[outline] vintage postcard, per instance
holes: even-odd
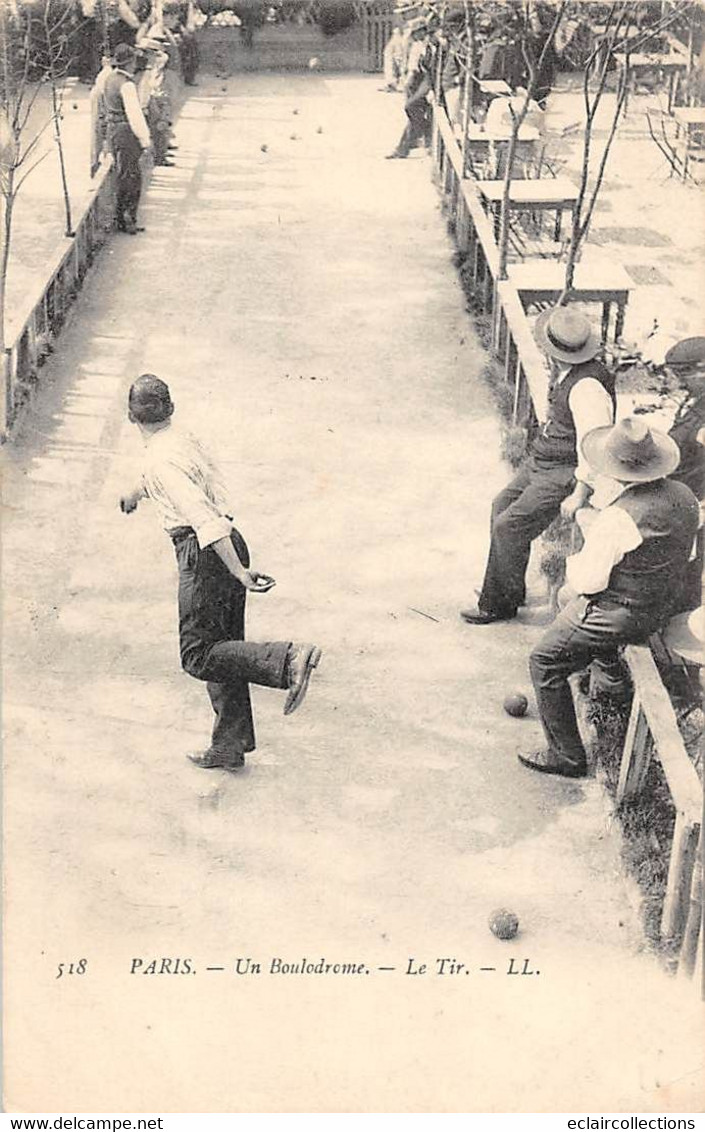
[[[705,353],[703,180],[705,10],[700,2],[541,3],[362,0],[0,0],[3,430],[4,1109],[11,1113],[475,1113],[700,1113],[703,1100],[701,587]]]

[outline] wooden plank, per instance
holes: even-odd
[[[517,294],[510,281],[506,280],[497,284],[497,290],[507,323],[521,360],[534,410],[539,421],[546,420],[548,408],[548,391],[549,379],[547,362],[535,341],[525,313]]]
[[[702,792],[696,770],[686,751],[669,696],[662,682],[650,650],[647,646],[628,645],[625,650],[625,658],[633,678],[655,745],[676,808],[692,824],[699,824],[702,808]]]
[[[696,853],[691,886],[690,901],[678,969],[678,974],[688,978],[692,977],[696,969],[697,952],[702,939],[703,921],[703,864],[700,852]]]
[[[653,743],[646,718],[642,708],[639,692],[636,688],[633,700],[629,722],[622,755],[616,798],[618,806],[625,799],[639,794],[644,787],[653,752]]]
[[[688,912],[693,872],[700,831],[700,824],[693,824],[682,812],[677,815],[669,866],[666,893],[661,922],[661,934],[663,939],[676,946],[680,944],[684,934]]]

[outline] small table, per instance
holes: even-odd
[[[467,128],[467,150],[470,155],[475,154],[481,160],[487,158],[492,173],[496,176],[499,170],[499,146],[507,146],[511,139],[512,133],[511,128],[499,130],[486,130],[483,124],[470,121]],[[525,148],[529,145],[533,146],[540,138],[540,131],[534,127],[522,125],[519,130],[517,140],[518,148]]]
[[[574,301],[597,302],[602,303],[602,339],[605,343],[608,338],[611,310],[613,303],[616,308],[614,339],[621,337],[629,294],[634,285],[631,279],[621,265],[605,263],[594,264],[579,262],[576,267],[571,295]],[[565,280],[565,265],[544,260],[508,265],[508,277],[517,291],[524,306],[539,302],[556,301],[563,292]]]
[[[568,178],[564,177],[511,180],[510,187],[509,207],[511,211],[552,212],[556,213],[554,238],[558,243],[561,233],[562,215],[564,211],[569,211],[573,216],[578,198],[578,190]],[[478,189],[493,215],[496,235],[498,235],[504,187],[504,182],[500,180],[481,180],[476,183]]]

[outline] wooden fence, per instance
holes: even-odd
[[[675,827],[660,934],[665,944],[679,953],[679,972],[689,976],[702,965],[702,866],[698,859],[702,814],[702,791],[695,768],[686,751],[671,703],[648,647],[629,646],[625,652],[635,689],[632,713],[624,749],[618,793],[619,804],[643,790],[650,759],[655,751],[660,760],[676,812]],[[512,422],[530,428],[547,417],[548,371],[534,338],[518,292],[509,281],[498,281],[499,254],[492,223],[487,217],[472,179],[464,177],[462,150],[443,109],[434,105],[433,159],[435,179],[444,198],[457,245],[464,256],[463,270],[479,311],[490,317],[492,351],[503,367],[504,380],[513,391]]]
[[[3,383],[0,416],[0,439],[6,437],[23,405],[36,384],[40,367],[53,348],[53,344],[65,320],[68,309],[80,288],[90,265],[112,230],[114,218],[114,197],[111,157],[105,157],[96,175],[89,196],[77,221],[74,236],[66,239],[65,247],[60,248],[47,266],[45,279],[29,297],[18,318],[10,320],[10,344],[7,348],[0,376]]]
[[[362,7],[361,13],[363,37],[364,69],[368,72],[379,72],[383,70],[383,57],[384,49],[391,35],[394,25],[394,0],[367,0]]]
[[[463,177],[463,158],[460,147],[442,107],[434,106],[433,160],[436,179],[445,200],[458,248],[464,254],[466,277],[480,310],[489,316],[494,350],[503,367],[504,379],[513,392],[512,423],[531,428],[546,417],[548,394],[548,367],[536,343],[517,291],[508,280],[498,281],[499,253],[492,223],[486,214],[472,179]]]

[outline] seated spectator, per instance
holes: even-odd
[[[105,85],[113,70],[112,61],[108,56],[103,56],[102,65],[90,94],[91,128],[90,167],[91,177],[95,176],[100,164],[101,158],[107,147],[108,137],[108,129],[107,110],[104,98]]]
[[[672,438],[633,417],[589,432],[583,440],[582,454],[596,476],[606,476],[613,486],[612,499],[586,529],[583,548],[566,562],[566,578],[573,595],[530,655],[530,669],[547,748],[517,757],[524,766],[542,773],[579,779],[587,774],[586,754],[579,731],[568,677],[598,661],[603,673],[613,670],[616,685],[620,684],[619,648],[625,644],[646,642],[651,634],[666,624],[674,611],[672,605],[687,567],[699,521],[699,505],[689,488],[670,479],[680,460],[679,448]]]

